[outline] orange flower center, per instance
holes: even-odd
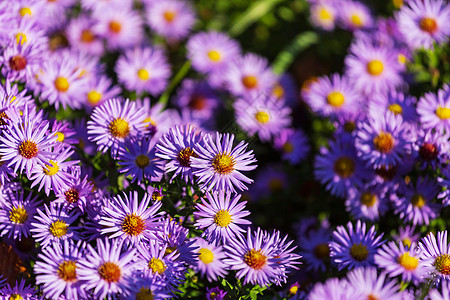
[[[265,265],[267,261],[267,257],[263,254],[261,253],[261,249],[258,250],[252,249],[246,253],[244,257],[245,263],[250,267],[256,270],[258,270],[262,269]]]
[[[36,143],[32,142],[33,141],[26,140],[21,143],[18,149],[19,154],[24,157],[24,158],[29,159],[33,158],[37,156],[38,150]]]
[[[99,266],[98,272],[101,278],[107,282],[110,283],[115,283],[119,281],[121,277],[121,272],[120,267],[116,264],[112,262],[106,262]]]

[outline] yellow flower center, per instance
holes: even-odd
[[[149,123],[153,126],[156,126],[156,122],[149,116],[150,117],[145,118],[143,122],[144,123]],[[148,127],[148,125],[145,126]]]
[[[383,72],[384,68],[382,61],[378,60],[371,60],[367,65],[367,70],[370,75],[377,76],[381,74]]]
[[[217,62],[221,60],[221,56],[219,52],[215,50],[210,50],[208,53],[208,55],[209,59],[215,62]]]
[[[95,36],[92,31],[88,29],[85,29],[81,31],[80,41],[84,43],[90,43],[94,41],[95,40]]]
[[[366,246],[359,243],[360,244],[355,244],[351,247],[350,251],[350,255],[356,260],[360,262],[365,260],[366,259],[367,259],[369,253]]]
[[[127,121],[126,121],[122,118],[115,118],[109,125],[109,130],[112,136],[116,138],[125,138],[129,133],[129,125]]]
[[[18,151],[20,155],[27,159],[30,159],[35,157],[36,156],[37,156],[38,149],[36,143],[33,142],[28,140],[24,140],[19,146]]]
[[[59,167],[56,161],[50,160],[50,165],[47,165],[47,163],[43,169],[45,174],[49,176],[52,176],[58,173],[59,169]]]
[[[65,137],[64,133],[60,132],[57,132],[53,135],[57,136],[57,141],[59,142],[63,142],[65,138]]]
[[[155,201],[161,201],[163,197],[163,195],[158,191],[154,191],[152,194],[152,200]]]
[[[412,202],[413,206],[420,208],[424,206],[426,203],[426,201],[424,197],[420,194],[415,194],[411,199],[411,204]]]
[[[54,85],[57,91],[62,92],[66,92],[69,88],[69,83],[67,79],[63,77],[59,77],[54,81]]]
[[[225,152],[220,154],[216,154],[212,162],[212,165],[215,172],[221,174],[228,174],[232,172],[234,169],[235,161],[236,160]]]
[[[363,22],[360,16],[356,14],[353,14],[350,19],[353,24],[354,25],[356,26],[354,27],[359,27],[363,25]]]
[[[398,263],[407,270],[410,271],[412,271],[416,269],[418,265],[419,259],[415,257],[411,256],[409,252],[406,252],[404,253],[398,257]]]
[[[284,88],[279,84],[276,84],[272,90],[272,94],[278,99],[280,99],[284,96],[285,92]]]
[[[450,108],[443,107],[439,106],[436,110],[435,112],[438,117],[442,120],[445,120],[450,119]]]
[[[412,241],[408,238],[406,238],[402,240],[402,244],[407,247],[410,247],[412,243]]]
[[[94,91],[90,91],[87,95],[87,99],[88,101],[91,105],[95,105],[101,100],[102,96],[101,93],[98,92],[93,90]]]
[[[407,57],[403,54],[399,53],[401,54],[398,54],[398,58],[397,59],[399,63],[404,65],[404,63],[405,65],[407,61]]]
[[[435,19],[427,17],[423,17],[419,22],[419,26],[421,30],[426,32],[430,34],[434,34],[437,30],[438,29],[438,25]]]
[[[166,22],[171,23],[173,22],[176,17],[177,13],[174,11],[168,10],[163,13],[164,20],[165,18]]]
[[[23,300],[23,297],[21,295],[17,294],[11,294],[9,298],[9,300]]]
[[[139,78],[140,79],[144,81],[148,80],[149,78],[149,73],[145,68],[144,70],[143,68],[138,70],[137,74]]]
[[[320,243],[322,244],[318,244],[313,250],[313,253],[315,257],[321,260],[322,260],[329,257],[329,253],[330,253],[329,247],[327,243]]]
[[[403,6],[403,0],[392,0],[392,2],[395,8],[399,9],[400,8]]]
[[[289,290],[289,294],[292,295],[296,295],[299,289],[299,286],[298,285],[294,285],[290,287]]]
[[[327,103],[334,107],[339,107],[343,105],[345,101],[344,95],[342,93],[338,92],[332,92],[328,94],[327,99]]]
[[[19,44],[23,45],[27,40],[27,36],[23,33],[19,32],[20,33],[17,33],[15,37],[17,44]]]
[[[145,221],[140,217],[133,213],[134,214],[128,214],[125,218],[122,224],[122,230],[127,234],[132,236],[136,236],[140,234],[145,230],[146,226]]]
[[[381,131],[373,140],[374,145],[376,149],[377,150],[382,153],[389,153],[394,147],[394,139],[390,133],[387,133],[383,131]]]
[[[448,254],[442,254],[436,258],[433,264],[433,265],[439,273],[443,274],[444,275],[450,275],[450,255]]]
[[[68,226],[64,221],[58,220],[54,222],[53,222],[50,227],[49,229],[52,235],[58,238],[60,238],[65,235],[66,235],[68,230]]]
[[[163,274],[167,267],[166,266],[163,261],[157,258],[152,258],[148,264],[148,268],[152,270],[153,273]]]
[[[319,15],[318,13],[320,19],[327,21],[329,21],[333,20],[333,16],[325,7],[321,7],[319,11]]]
[[[255,118],[258,122],[262,124],[265,124],[270,121],[269,120],[270,118],[268,113],[261,111],[257,111],[259,112],[255,113]]]
[[[362,204],[368,207],[372,207],[377,201],[377,197],[376,195],[369,192],[365,192],[361,195],[361,199],[360,199]]]
[[[120,32],[122,28],[122,26],[120,22],[116,21],[112,21],[110,22],[109,23],[109,30],[114,33],[116,34],[120,33]]]
[[[11,222],[18,224],[23,224],[27,220],[28,216],[27,212],[23,206],[19,206],[17,207],[13,207],[10,212],[9,214],[9,218]]]
[[[246,253],[244,257],[244,260],[247,265],[252,268],[256,270],[258,270],[262,269],[265,265],[267,261],[267,257],[261,253],[261,249],[258,250],[252,249]]]
[[[75,261],[67,260],[68,261],[63,261],[58,267],[57,272],[58,276],[65,281],[68,282],[76,281],[77,277],[76,273],[76,269],[77,267]]]
[[[214,256],[212,251],[206,248],[201,248],[199,251],[199,258],[203,263],[208,264],[212,262],[213,262]]]
[[[180,164],[185,167],[190,167],[190,156],[197,157],[199,156],[194,152],[194,150],[189,147],[187,147],[183,149],[178,153],[177,159]]]
[[[219,226],[222,227],[227,227],[232,221],[232,217],[228,211],[226,210],[220,210],[215,214],[214,219],[214,223]]]
[[[403,110],[401,106],[398,104],[392,104],[388,106],[389,111],[390,111],[397,115],[401,115]]]
[[[253,89],[257,87],[258,85],[258,80],[256,76],[249,75],[242,77],[242,84],[243,84],[245,88],[249,89]]]
[[[98,270],[100,277],[108,283],[115,283],[119,281],[121,277],[121,270],[119,266],[115,263],[111,262],[106,262],[101,265],[100,266]]]
[[[142,154],[138,156],[137,156],[135,160],[136,165],[140,168],[143,169],[147,167],[149,165],[150,161],[149,157],[143,154]]]
[[[30,8],[28,7],[22,7],[21,9],[20,7],[19,13],[21,16],[22,17],[23,17],[28,14],[29,15],[31,16],[32,14],[32,12]]]
[[[347,178],[353,175],[355,168],[355,164],[353,159],[349,157],[345,156],[342,156],[335,161],[334,166],[334,170],[340,177]]]

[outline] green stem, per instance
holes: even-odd
[[[190,69],[191,65],[191,61],[187,60],[175,76],[170,83],[168,87],[164,92],[159,99],[158,103],[162,104],[165,108],[171,95],[173,91],[187,74]]]

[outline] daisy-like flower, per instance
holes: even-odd
[[[417,139],[413,145],[413,155],[420,163],[421,168],[424,169],[430,166],[435,170],[445,163],[448,157],[448,153],[450,153],[450,145],[449,141],[450,139],[449,134],[443,134],[439,131],[427,130],[419,129],[417,133]]]
[[[345,201],[346,209],[357,219],[366,219],[371,221],[375,221],[385,214],[388,209],[389,209],[388,186],[384,185],[370,183],[358,188],[349,188],[346,203]]]
[[[88,128],[89,139],[97,143],[98,147],[98,150],[104,153],[109,149],[111,149],[111,154],[113,158],[117,158],[119,149],[124,143],[126,141],[142,133],[145,127],[144,119],[146,117],[142,108],[137,108],[134,102],[130,102],[129,98],[124,101],[120,99],[114,98],[105,102],[94,109],[91,115],[91,120],[87,122]]]
[[[344,141],[338,141],[330,141],[329,148],[323,147],[320,150],[320,154],[316,156],[314,166],[314,176],[325,185],[326,189],[334,195],[341,197],[345,197],[349,188],[361,186],[363,181],[367,176],[367,171],[362,161],[360,161],[356,155],[356,151],[353,145]]]
[[[15,286],[11,287],[8,283],[1,291],[0,289],[0,293],[3,297],[1,298],[14,300],[17,299],[35,299],[35,295],[36,293],[34,289],[35,288],[30,285],[25,285],[26,282],[25,279],[21,279],[20,283],[16,280]]]
[[[206,299],[209,300],[222,300],[226,299],[227,292],[223,290],[222,290],[218,287],[211,288],[207,287]]]
[[[397,60],[394,50],[386,47],[377,47],[363,41],[357,41],[350,47],[350,54],[345,58],[346,73],[356,89],[368,95],[375,93],[385,93],[389,90],[397,87],[403,83],[400,73],[403,67]]]
[[[38,206],[40,201],[36,201],[37,197],[32,198],[32,194],[30,192],[24,201],[24,192],[19,192],[21,193],[10,194],[0,207],[0,236],[5,236],[12,239],[21,241],[22,237],[27,237],[30,235],[31,223],[36,213],[36,209]]]
[[[119,82],[123,83],[128,90],[135,90],[137,93],[148,92],[153,95],[158,95],[166,88],[170,74],[170,68],[166,58],[162,50],[160,49],[150,47],[142,48],[137,48],[126,51],[118,60],[115,69],[118,76]]]
[[[35,216],[35,222],[31,223],[32,229],[30,230],[36,242],[40,243],[43,248],[53,243],[57,243],[61,244],[65,240],[69,239],[78,240],[79,236],[77,230],[79,228],[73,225],[79,216],[75,211],[68,212],[62,207],[55,205],[50,205],[50,207],[44,204],[44,211],[38,209],[37,212],[39,214]]]
[[[128,195],[124,193],[122,198],[119,194],[115,197],[111,198],[111,202],[109,207],[104,207],[100,214],[101,216],[99,223],[102,227],[101,234],[106,235],[111,239],[118,238],[125,241],[128,244],[136,245],[142,240],[150,240],[155,238],[154,231],[158,224],[157,219],[158,212],[162,205],[161,201],[155,203],[149,207],[151,198],[146,193],[141,200],[136,190]]]
[[[351,222],[348,222],[347,229],[343,226],[338,226],[333,233],[330,245],[330,255],[334,262],[338,265],[338,269],[341,270],[345,268],[352,269],[359,267],[369,266],[374,265],[374,256],[377,251],[378,247],[385,243],[382,240],[383,234],[377,236],[375,229],[375,226],[371,226],[367,232],[366,229],[366,223],[357,220],[356,229]]]
[[[313,231],[308,235],[304,235],[300,237],[299,246],[300,244],[300,252],[306,264],[306,269],[310,271],[317,272],[325,272],[326,268],[330,261],[330,250],[329,243],[331,236],[331,232],[327,229],[322,228]]]
[[[194,169],[194,175],[198,177],[198,181],[204,189],[208,190],[219,191],[219,190],[236,192],[236,188],[242,191],[248,189],[244,183],[249,184],[254,182],[252,180],[240,172],[243,171],[250,171],[256,168],[254,155],[252,150],[247,151],[247,144],[243,141],[233,148],[234,135],[227,133],[223,135],[217,132],[215,138],[210,134],[204,136],[204,145],[197,145],[198,157],[191,156],[191,165]]]
[[[266,58],[251,53],[235,59],[229,66],[223,75],[223,80],[225,85],[234,96],[248,96],[251,98],[262,93],[268,95],[275,82],[275,76],[269,66]]]
[[[404,123],[402,117],[388,111],[383,115],[373,118],[369,118],[366,122],[362,122],[356,134],[355,143],[358,154],[370,167],[377,169],[383,166],[394,166],[400,164],[410,148],[411,144],[407,128]]]
[[[202,277],[206,275],[209,282],[217,281],[218,276],[223,277],[228,273],[226,269],[226,264],[222,261],[226,256],[223,251],[222,246],[216,246],[213,244],[208,242],[201,238],[197,237],[194,245],[198,247],[197,251],[199,255],[198,263],[194,266],[195,270],[199,271]]]
[[[195,21],[195,15],[193,10],[187,2],[179,0],[165,0],[161,1],[151,1],[148,6],[146,15],[148,24],[155,32],[169,40],[179,40],[187,36]]]
[[[395,208],[395,213],[399,214],[400,218],[413,223],[413,225],[428,225],[430,221],[437,217],[439,213],[439,204],[433,202],[440,190],[439,186],[429,178],[420,177],[417,181],[415,185],[411,182],[408,184],[401,182],[399,189],[399,194],[404,195],[395,200],[394,204]]]
[[[439,90],[436,94],[430,93],[426,93],[424,97],[421,98],[417,105],[417,111],[420,117],[420,121],[424,129],[433,129],[442,133],[445,131],[450,133],[450,86],[445,84],[444,88]]]
[[[125,143],[124,146],[119,149],[119,164],[121,167],[118,171],[128,176],[132,176],[132,182],[137,180],[138,184],[148,179],[152,182],[159,181],[163,175],[164,163],[160,158],[156,156],[156,151],[154,139],[141,138],[143,139],[133,139]]]
[[[418,116],[416,112],[415,105],[417,101],[415,97],[408,96],[401,92],[392,90],[386,95],[382,95],[376,94],[373,98],[369,103],[369,115],[373,118],[381,114],[385,114],[387,110],[396,115],[401,115],[404,121],[412,124],[418,122]]]
[[[335,118],[338,116],[343,114],[348,115],[356,114],[360,105],[361,94],[354,87],[354,82],[349,80],[346,76],[342,77],[338,74],[334,74],[329,77],[324,77],[318,78],[318,80],[310,85],[309,90],[305,97],[305,100],[314,112],[322,116]]]
[[[447,238],[447,231],[441,231],[437,233],[437,239],[434,234],[430,232],[427,236],[420,241],[418,245],[420,250],[422,250],[422,254],[420,258],[423,263],[427,268],[427,271],[437,278],[438,280],[442,279],[447,281],[450,280],[450,245]]]
[[[321,28],[327,31],[331,31],[334,29],[335,25],[337,12],[336,7],[332,5],[332,1],[321,0],[311,4],[310,13],[310,18],[313,25]]]
[[[255,285],[266,286],[276,281],[279,275],[278,264],[279,260],[275,256],[275,249],[274,245],[277,241],[274,240],[277,235],[273,235],[268,238],[266,237],[264,232],[259,228],[253,233],[249,227],[246,235],[241,234],[237,235],[235,239],[230,239],[224,247],[227,257],[223,262],[228,265],[229,269],[237,271],[236,277],[240,279],[244,278],[244,284],[250,283]]]
[[[442,0],[410,0],[407,4],[402,7],[396,18],[398,22],[398,27],[404,38],[411,48],[422,48],[431,49],[434,42],[441,44],[448,40],[448,36],[450,35],[450,8],[446,2]]]
[[[338,12],[339,20],[346,29],[353,30],[361,29],[371,27],[373,24],[373,20],[369,8],[363,3],[350,0],[346,0],[338,5]]]
[[[163,135],[156,146],[157,151],[155,155],[166,161],[165,168],[165,172],[173,172],[172,181],[176,176],[180,175],[183,180],[187,183],[188,181],[192,184],[194,182],[193,173],[193,169],[191,166],[191,157],[198,157],[197,151],[196,149],[198,144],[202,143],[203,139],[203,132],[200,132],[195,128],[190,125],[180,126],[182,125],[171,128],[169,132]]]
[[[348,273],[347,277],[349,282],[349,285],[353,287],[355,293],[359,295],[359,297],[355,297],[355,299],[386,299],[399,300],[403,299],[398,291],[399,287],[396,281],[390,281],[386,279],[386,273],[377,274],[377,269],[373,267],[368,267],[362,268],[362,267],[352,271]]]
[[[77,266],[77,275],[82,284],[80,289],[92,290],[97,299],[102,299],[113,294],[120,293],[124,296],[128,295],[132,282],[132,272],[135,267],[135,262],[133,262],[136,253],[136,249],[123,250],[123,242],[116,239],[112,240],[106,239],[98,239],[96,249],[88,244],[85,256],[78,261]]]
[[[195,226],[200,229],[205,229],[204,234],[209,242],[214,242],[218,243],[220,239],[225,243],[230,240],[236,238],[234,237],[245,230],[240,227],[243,225],[248,225],[252,223],[244,218],[251,214],[249,211],[244,210],[246,202],[238,202],[242,195],[236,195],[231,200],[231,193],[226,193],[223,191],[216,193],[206,193],[206,199],[202,197],[202,202],[196,205],[197,211],[193,213],[197,220]]]
[[[113,85],[111,79],[104,75],[99,75],[98,77],[91,80],[89,80],[84,93],[85,97],[84,96],[85,101],[81,101],[88,110],[92,109],[92,108],[101,104],[105,101],[109,99],[118,97],[121,92],[120,87]]]
[[[14,172],[20,171],[21,174],[25,168],[27,176],[30,176],[32,168],[36,165],[42,166],[49,162],[51,155],[49,151],[55,144],[57,137],[48,134],[48,129],[49,125],[47,121],[41,121],[31,113],[29,113],[27,108],[19,122],[13,122],[6,131],[2,131],[2,143],[0,143],[0,149],[1,161],[6,161],[8,165],[14,167]]]
[[[93,191],[94,187],[92,182],[89,180],[87,175],[83,177],[78,169],[74,168],[70,168],[69,171],[72,175],[70,180],[67,183],[67,187],[63,189],[56,193],[57,199],[53,202],[66,206],[69,211],[77,207],[83,214],[87,206],[94,195]]]
[[[44,187],[45,192],[47,196],[50,194],[50,190],[54,191],[55,194],[59,192],[68,187],[68,183],[72,178],[71,174],[68,172],[68,168],[80,162],[78,161],[66,161],[75,152],[69,148],[65,148],[61,153],[51,156],[48,164],[45,164],[45,166],[35,165],[31,172],[32,174],[29,179],[33,181],[31,185],[31,189],[39,184],[38,191],[39,191]]]
[[[138,45],[141,41],[143,36],[143,23],[139,14],[131,9],[123,8],[119,9],[115,6],[108,6],[103,8],[102,11],[95,14],[96,25],[92,29],[92,30],[107,41],[108,45],[111,49],[126,49]]]
[[[192,36],[187,43],[188,57],[192,62],[193,67],[198,71],[206,73],[223,71],[229,63],[235,59],[240,53],[240,47],[238,43],[227,35],[223,33],[215,32],[201,32]]]
[[[262,199],[266,199],[283,192],[289,188],[290,182],[288,175],[281,165],[277,164],[268,164],[258,170],[255,179],[255,185],[252,186],[249,192],[250,196],[250,200],[254,200],[257,201]]]
[[[54,244],[50,247],[44,248],[38,256],[38,259],[34,265],[34,271],[36,275],[36,283],[44,285],[43,286],[44,295],[49,298],[56,299],[63,295],[68,299],[73,299],[75,300],[86,297],[84,290],[80,289],[80,282],[77,275],[78,266],[78,262],[84,255],[85,243],[80,241],[76,244],[71,240],[65,240],[62,245]]]
[[[236,120],[239,126],[246,131],[249,136],[258,135],[262,142],[270,141],[272,137],[278,135],[281,130],[287,128],[291,123],[290,115],[291,111],[288,107],[280,107],[275,98],[262,94],[261,94],[256,97],[251,99],[241,98],[234,102],[234,108],[236,115]]]
[[[86,16],[81,16],[76,19],[71,20],[66,29],[67,38],[72,48],[97,56],[100,56],[104,51],[103,43],[99,36],[92,30],[96,23],[94,19]]]
[[[421,250],[418,251],[415,243],[412,243],[409,247],[400,242],[400,243],[392,241],[380,248],[374,258],[375,262],[379,268],[386,270],[386,273],[391,277],[401,276],[402,281],[411,281],[415,284],[418,284],[423,281],[425,273],[425,265],[419,259],[421,255]]]

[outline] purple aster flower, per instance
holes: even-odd
[[[408,123],[414,124],[418,122],[418,116],[416,112],[415,105],[417,101],[415,97],[408,96],[401,92],[392,90],[386,95],[382,95],[378,94],[374,95],[373,100],[369,102],[369,114],[372,118],[376,118],[380,114],[384,115],[388,111],[397,115],[401,115],[404,121]]]
[[[390,281],[386,279],[386,273],[377,274],[377,269],[373,267],[368,267],[362,268],[362,267],[352,271],[347,274],[349,285],[353,287],[355,293],[359,295],[359,297],[354,297],[357,299],[386,299],[399,300],[403,299],[398,291],[399,287],[396,281]]]
[[[389,189],[387,185],[370,183],[358,188],[349,188],[345,204],[347,209],[355,219],[361,219],[365,220],[376,221],[386,213],[389,208],[389,199],[388,195]]]
[[[306,269],[310,271],[317,272],[325,272],[330,260],[330,249],[329,245],[331,234],[328,229],[321,228],[313,231],[308,235],[304,235],[299,237],[300,252],[306,265]]]
[[[54,244],[50,247],[46,247],[38,256],[38,259],[34,265],[34,272],[36,275],[36,284],[43,284],[44,295],[49,298],[58,299],[62,294],[66,298],[75,300],[86,297],[84,290],[80,289],[80,282],[77,275],[78,262],[84,255],[85,243],[80,241],[76,244],[71,240],[65,240],[62,245]]]
[[[14,42],[18,44],[32,44],[44,51],[48,48],[48,39],[44,31],[38,23],[37,20],[33,20],[26,18],[22,18],[14,28],[7,33],[9,33],[9,37],[8,41]]]
[[[354,299],[358,295],[352,286],[351,287],[346,279],[331,278],[323,283],[316,283],[311,291],[308,296],[308,299],[313,300],[322,300],[326,299],[331,300],[349,300]]]
[[[223,33],[215,32],[201,32],[191,36],[187,44],[188,57],[192,62],[193,67],[200,72],[208,73],[213,72],[219,72],[224,70],[230,62],[232,62],[240,53],[240,47],[238,43],[227,35]]]
[[[270,94],[270,90],[273,86],[275,82],[275,76],[269,66],[267,59],[264,58],[255,54],[250,53],[236,59],[230,64],[225,72],[222,76],[224,84],[233,95],[238,96],[247,96],[252,97],[261,94]]]
[[[397,57],[394,50],[386,47],[376,47],[362,41],[357,41],[350,47],[350,54],[345,58],[346,73],[349,78],[354,84],[354,88],[368,95],[375,93],[385,93],[389,90],[399,86],[403,83],[400,72],[403,67],[397,60]]]
[[[146,193],[141,200],[136,190],[128,195],[123,192],[123,198],[119,195],[110,199],[111,203],[109,207],[104,207],[101,213],[101,219],[98,224],[102,226],[101,234],[106,235],[111,239],[118,238],[125,241],[125,243],[135,245],[144,240],[151,240],[155,238],[154,231],[158,224],[158,212],[162,205],[161,201],[156,202],[149,207],[151,198]]]
[[[244,183],[250,184],[254,181],[242,174],[241,171],[250,171],[256,168],[254,155],[252,150],[246,152],[248,144],[243,141],[233,148],[234,135],[227,133],[223,135],[216,132],[215,138],[210,134],[204,136],[204,145],[197,145],[196,151],[199,157],[191,156],[191,165],[194,169],[194,175],[198,177],[198,181],[204,189],[216,191],[220,190],[236,192],[235,187],[242,191],[248,189]]]
[[[77,207],[84,214],[86,207],[90,202],[94,196],[93,192],[94,188],[93,184],[88,179],[87,175],[83,177],[79,168],[69,168],[69,172],[72,174],[71,179],[67,183],[67,187],[63,189],[56,193],[57,199],[53,202],[66,206],[69,211]]]
[[[244,278],[244,284],[250,283],[255,285],[266,286],[276,281],[280,275],[279,266],[276,264],[280,261],[275,256],[275,249],[274,244],[278,241],[275,241],[276,235],[273,235],[268,238],[266,237],[264,232],[259,228],[253,233],[249,227],[246,235],[240,234],[233,239],[231,239],[225,244],[224,248],[227,253],[227,257],[223,262],[228,265],[230,270],[237,270],[236,277],[240,279]]]
[[[289,107],[280,107],[275,98],[263,94],[259,94],[256,98],[239,98],[234,104],[234,108],[236,115],[236,120],[239,126],[250,136],[257,134],[260,140],[264,142],[270,141],[272,137],[278,135],[281,130],[287,128],[291,123],[290,115],[291,111]]]
[[[417,111],[420,117],[420,121],[424,129],[433,129],[442,133],[445,131],[450,133],[450,86],[445,84],[444,88],[438,91],[437,94],[430,93],[426,93],[424,97],[421,98],[417,105]]]
[[[317,1],[311,4],[310,11],[310,17],[311,23],[315,26],[327,31],[332,31],[335,27],[337,12],[336,8],[331,1],[322,0],[324,1]]]
[[[153,95],[158,95],[166,88],[170,74],[170,68],[166,58],[162,50],[157,48],[148,47],[144,48],[136,48],[126,51],[118,60],[115,69],[119,82],[123,83],[128,90],[135,90],[138,94],[144,92],[148,92]]]
[[[413,243],[409,246],[405,246],[402,242],[397,243],[397,242],[392,241],[380,248],[374,258],[375,262],[379,268],[384,269],[389,276],[392,277],[401,276],[402,280],[407,282],[411,281],[416,285],[423,281],[425,273],[425,267],[422,260],[421,262],[419,259],[421,255],[421,250],[418,250],[415,243]]]
[[[450,245],[447,238],[447,231],[441,231],[437,233],[437,239],[434,234],[430,232],[427,236],[420,241],[418,245],[420,250],[422,251],[421,260],[433,277],[438,279],[438,280],[442,279],[446,281],[450,280]]]
[[[145,127],[144,119],[146,118],[142,108],[137,108],[135,103],[127,99],[124,101],[120,99],[114,98],[105,102],[94,109],[91,115],[91,120],[87,122],[88,128],[89,139],[97,143],[99,152],[105,153],[110,147],[112,157],[117,158],[120,147],[127,141],[136,136],[140,135]]]
[[[404,246],[411,247],[412,243],[417,243],[420,235],[417,233],[415,233],[415,227],[413,226],[408,225],[404,227],[400,227],[398,231],[398,234],[393,236],[393,237],[395,241],[403,243]]]
[[[191,157],[198,157],[197,145],[203,142],[203,132],[200,132],[195,128],[189,125],[183,126],[176,126],[172,128],[160,138],[156,148],[157,149],[156,156],[157,156],[166,161],[165,168],[165,172],[174,172],[171,180],[173,180],[176,176],[181,175],[181,177],[187,184],[188,180],[192,185],[194,181],[193,174],[193,170],[191,166]]]
[[[92,29],[96,24],[95,20],[89,17],[83,15],[75,19],[71,20],[66,29],[67,38],[72,48],[78,51],[82,52],[86,52],[92,55],[99,56],[103,54],[104,50],[103,42]]]
[[[77,268],[77,275],[82,284],[81,289],[92,290],[97,299],[102,299],[113,294],[120,293],[124,296],[128,295],[132,282],[132,272],[135,266],[133,260],[136,253],[136,249],[123,249],[123,242],[116,239],[112,240],[106,239],[97,239],[97,249],[88,244],[87,248],[86,255],[78,261]]]
[[[320,150],[320,154],[316,156],[314,164],[315,167],[314,172],[315,177],[322,183],[331,194],[341,197],[345,197],[349,188],[352,187],[361,187],[363,180],[369,175],[362,161],[360,161],[356,155],[356,150],[352,144],[339,141],[330,141],[328,148],[322,147]]]
[[[276,164],[269,164],[261,168],[256,175],[255,180],[255,184],[250,188],[251,200],[259,200],[265,198],[266,199],[284,192],[289,187],[290,183],[289,177],[282,165]]]
[[[349,30],[354,30],[371,27],[373,24],[373,20],[369,9],[364,3],[348,0],[346,0],[339,4],[337,8],[338,8],[338,14],[339,20],[343,27]]]
[[[127,176],[131,176],[131,183],[137,180],[138,184],[146,180],[150,180],[151,182],[160,181],[163,175],[164,163],[161,159],[156,156],[156,151],[154,139],[148,139],[144,138],[140,139],[135,139],[125,142],[124,146],[119,149],[119,163],[120,167],[119,172],[123,173]]]
[[[251,214],[249,211],[244,210],[246,202],[238,202],[242,195],[237,195],[231,198],[231,193],[225,193],[223,190],[217,193],[206,193],[206,199],[202,198],[200,203],[195,206],[198,211],[194,212],[194,215],[197,220],[195,226],[200,229],[204,229],[204,235],[209,242],[218,244],[221,239],[224,244],[234,238],[240,233],[246,231],[240,226],[252,224],[252,223],[244,218]]]
[[[357,89],[354,86],[354,81],[350,81],[348,77],[342,77],[338,74],[334,74],[329,77],[320,77],[316,82],[312,83],[305,97],[305,100],[314,112],[322,116],[335,118],[340,115],[349,115],[355,114],[360,110],[362,110],[361,103],[361,96]]]
[[[29,285],[25,285],[26,282],[25,279],[21,279],[20,284],[16,279],[16,284],[12,287],[8,284],[3,288],[0,291],[0,295],[1,293],[3,299],[12,299],[10,300],[19,299],[31,299],[29,300],[38,299],[35,296],[36,293],[33,286]]]
[[[376,235],[375,226],[371,226],[367,232],[366,229],[366,223],[362,222],[359,219],[356,224],[356,229],[351,222],[347,222],[347,229],[343,226],[338,226],[333,233],[332,240],[330,244],[330,255],[334,262],[338,265],[338,269],[341,270],[345,268],[352,269],[362,266],[369,266],[374,265],[374,256],[378,248],[385,242],[382,241],[383,233],[378,236]]]
[[[143,36],[143,23],[139,14],[131,9],[123,8],[118,9],[116,6],[108,6],[103,8],[101,12],[95,14],[96,25],[92,28],[93,32],[104,38],[107,42],[109,48],[114,49],[126,49],[138,45],[141,41]]]
[[[407,185],[403,180],[400,184],[399,191],[400,196],[394,203],[395,209],[395,213],[399,214],[400,218],[413,223],[413,225],[428,225],[430,221],[437,217],[439,212],[440,205],[433,202],[440,190],[440,188],[432,179],[420,177],[417,181],[415,185],[411,182]]]
[[[45,164],[45,166],[35,165],[31,171],[31,175],[28,180],[32,181],[31,188],[39,184],[38,191],[39,191],[44,187],[45,192],[47,196],[49,195],[51,190],[56,194],[68,187],[68,183],[72,178],[71,174],[68,172],[68,168],[79,163],[79,161],[67,161],[67,159],[75,152],[69,148],[66,148],[56,155],[51,156],[48,164]]]
[[[439,131],[427,130],[419,129],[417,133],[417,139],[413,145],[413,155],[420,163],[421,170],[429,166],[435,170],[445,163],[449,157],[450,149],[450,144],[449,142],[450,138],[447,133],[443,134],[443,133]]]
[[[85,101],[82,102],[86,108],[90,109],[101,104],[105,101],[109,99],[118,97],[121,92],[121,88],[112,84],[112,80],[107,77],[108,76],[100,75],[98,77],[91,80],[90,79],[88,83],[85,90],[85,98],[84,96]]]
[[[0,144],[0,149],[1,161],[6,161],[9,166],[14,166],[14,172],[20,171],[21,174],[25,168],[27,176],[30,176],[32,168],[36,165],[40,165],[42,166],[48,162],[51,155],[50,148],[55,145],[56,140],[56,136],[47,134],[49,125],[47,121],[41,121],[26,109],[23,116],[19,122],[14,122],[9,126],[8,130],[2,131],[2,141]]]
[[[211,288],[207,287],[206,298],[208,300],[222,300],[226,299],[227,292],[223,290],[222,290],[218,287]]]
[[[407,4],[403,6],[397,16],[398,26],[401,33],[411,48],[422,48],[431,49],[434,42],[441,44],[448,40],[448,36],[450,35],[450,8],[446,2],[441,0],[410,0]]]
[[[12,238],[19,241],[24,237],[30,236],[31,223],[36,213],[36,209],[41,201],[37,201],[37,197],[32,198],[32,194],[30,192],[24,201],[24,192],[17,192],[15,193],[9,192],[2,206],[0,203],[0,236],[5,236],[8,238]]]
[[[179,40],[187,36],[195,21],[195,14],[193,10],[186,1],[174,0],[165,0],[161,1],[151,1],[148,6],[146,15],[148,24],[153,31],[169,40]]]
[[[368,119],[367,121],[362,123],[356,134],[355,144],[358,152],[358,156],[362,158],[370,166],[377,169],[384,165],[394,166],[398,164],[402,163],[403,158],[409,150],[411,145],[409,139],[407,128],[404,124],[402,117],[388,111],[383,115]]]
[[[198,247],[197,251],[199,255],[199,259],[196,265],[193,266],[195,270],[199,271],[202,277],[206,275],[209,282],[217,281],[219,277],[224,277],[228,273],[226,269],[227,265],[222,261],[226,256],[223,250],[222,246],[216,246],[212,243],[208,243],[208,242],[201,238],[197,237],[194,245]]]

